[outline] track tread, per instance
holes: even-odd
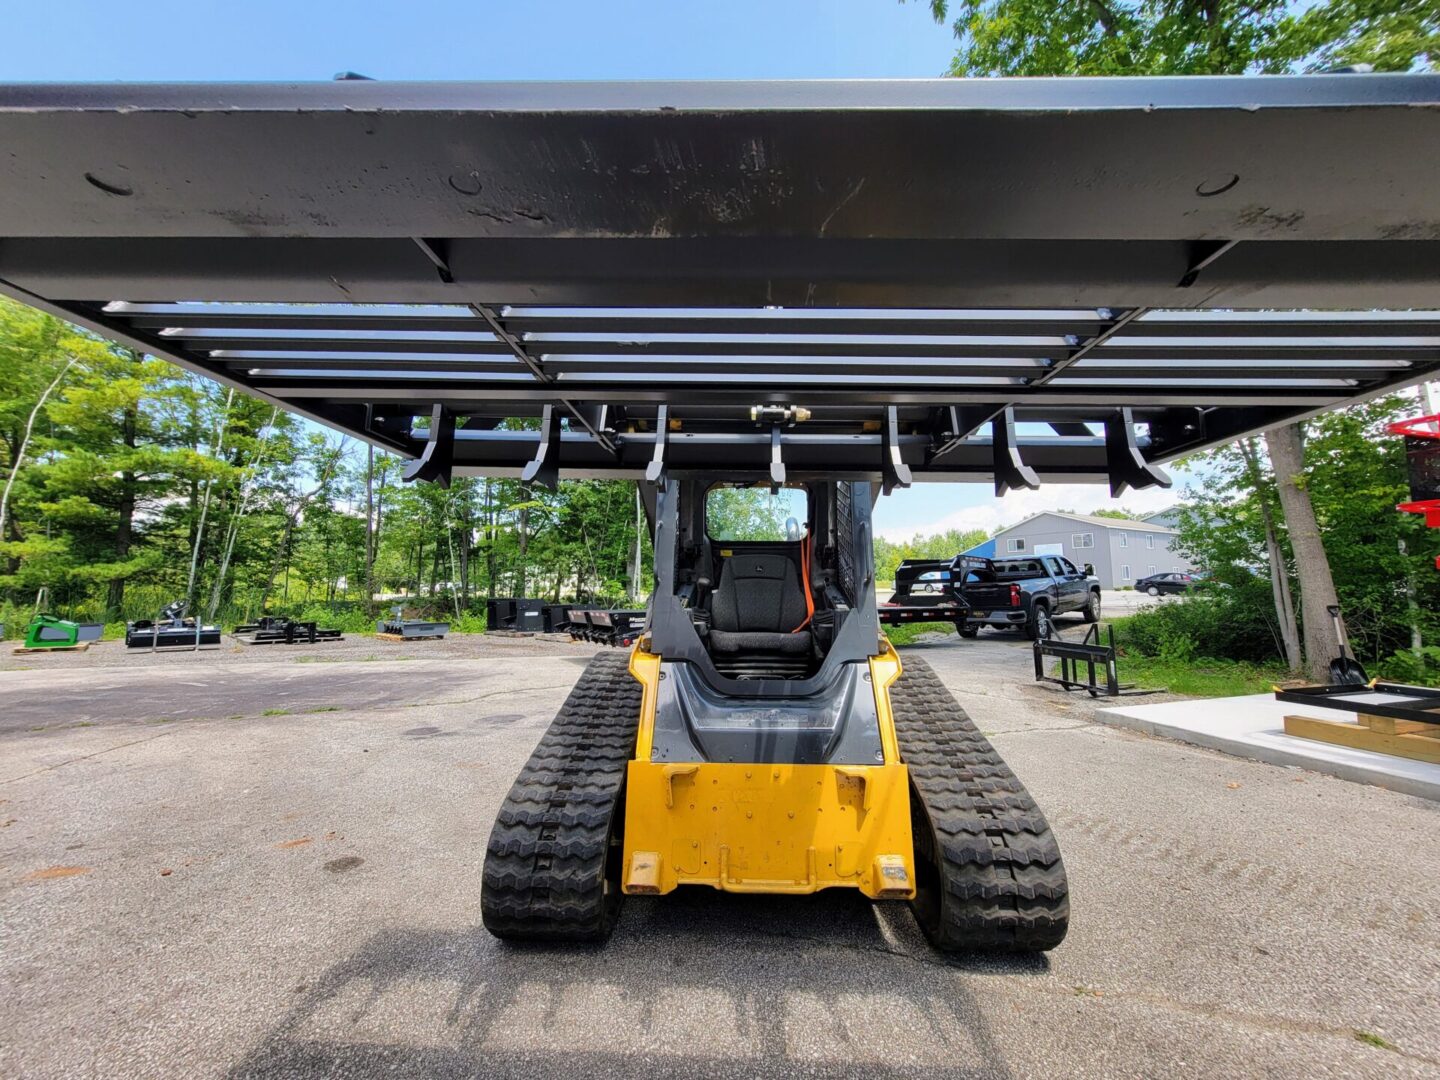
[[[945,951],[1041,952],[1058,946],[1066,934],[1069,914],[1068,886],[1059,848],[1044,817],[1032,798],[924,660],[906,657],[901,678],[889,691],[902,760],[908,765],[913,790],[912,817],[917,860],[933,868],[935,886],[912,904],[923,931],[935,946]]]
[[[604,941],[614,927],[622,897],[618,880],[607,881],[607,865],[613,869],[615,816],[621,812],[627,762],[633,757],[642,693],[641,685],[628,673],[628,653],[604,653],[592,659],[516,780],[498,814],[489,841],[482,878],[481,903],[483,923],[492,934],[505,939],[537,941]]]

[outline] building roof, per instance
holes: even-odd
[[[1175,504],[1151,513],[1143,515],[1142,520],[1148,522],[1152,522],[1158,518],[1167,517],[1178,514],[1182,508],[1180,504]]]
[[[1016,530],[1042,516],[1054,516],[1077,522],[1105,528],[1115,528],[1127,531],[1145,532],[1175,535],[1176,529],[1142,520],[1122,519],[1046,510],[1033,514],[1019,522],[998,531],[997,536]]]

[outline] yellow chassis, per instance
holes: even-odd
[[[657,763],[650,761],[661,657],[644,651],[643,639],[631,654],[630,672],[644,687],[635,758],[628,765],[624,836],[624,892],[631,894],[664,894],[681,885],[706,885],[730,892],[806,894],[830,887],[852,887],[875,899],[912,899],[915,879],[907,768],[900,760],[887,689],[901,675],[900,659],[888,643],[869,662],[883,753],[882,765],[799,765],[783,764]]]

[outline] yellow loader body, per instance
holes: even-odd
[[[875,899],[911,899],[914,895],[915,877],[908,770],[899,757],[887,690],[901,672],[898,657],[886,642],[883,652],[870,659],[870,679],[875,695],[884,761],[874,765],[796,765],[776,763],[660,762],[650,760],[660,657],[645,651],[643,640],[631,655],[630,670],[643,686],[636,754],[628,766],[625,802],[623,890],[630,894],[663,894],[681,885],[705,885],[731,892],[805,894],[832,887],[852,887]]]

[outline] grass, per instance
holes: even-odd
[[[1142,689],[1164,689],[1176,694],[1194,697],[1224,697],[1268,693],[1274,685],[1291,678],[1283,667],[1203,657],[1186,660],[1123,654],[1119,657],[1118,668],[1122,683],[1133,684]],[[936,622],[886,626],[886,635],[896,648],[909,645],[926,632],[952,635],[956,632],[953,624]]]
[[[953,623],[942,622],[893,625],[885,628],[886,636],[894,646],[899,647],[911,644],[921,635],[927,633],[936,633],[952,635],[956,633]]]
[[[261,712],[261,716],[284,716],[292,714],[292,710],[283,708],[267,708]]]
[[[1397,1047],[1378,1035],[1365,1031],[1356,1029],[1354,1035],[1356,1040],[1371,1046],[1394,1051]]]
[[[1117,662],[1121,683],[1134,683],[1137,687],[1147,689],[1165,689],[1173,693],[1196,697],[1224,697],[1266,693],[1277,683],[1290,677],[1284,669],[1245,662],[1200,657],[1185,661],[1123,654]]]

